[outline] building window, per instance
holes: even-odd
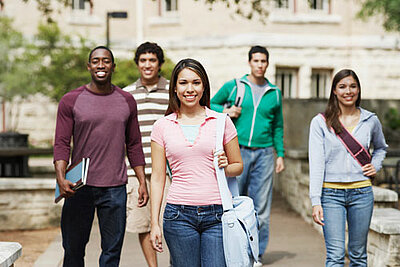
[[[330,83],[332,76],[332,70],[328,69],[314,69],[312,70],[311,83],[311,96],[315,98],[329,98],[330,88]]]
[[[76,10],[81,9],[81,10],[85,9],[85,0],[72,0],[72,9]]]
[[[93,14],[93,12],[94,0],[72,0],[71,4],[71,11],[70,15],[68,19],[68,23],[74,25],[84,26],[88,26],[101,25],[104,21],[97,16]]]
[[[165,11],[168,12],[173,11],[177,11],[178,9],[178,0],[166,0],[164,1],[165,5]]]
[[[293,98],[297,96],[298,72],[298,68],[277,67],[275,77],[276,81],[276,85],[281,89],[282,93],[282,95],[286,98]]]
[[[275,0],[275,7],[278,8],[288,9],[289,7],[289,0]]]
[[[167,16],[171,14],[176,14],[178,10],[178,0],[159,0],[159,10],[160,16]]]
[[[308,0],[309,5],[310,9],[315,10],[320,10],[329,11],[330,9],[330,0]]]
[[[296,13],[296,0],[274,0],[274,4],[275,10],[286,12],[288,11]]]
[[[95,0],[72,0],[72,8],[74,11],[81,10],[89,10],[90,14],[92,14],[93,6],[93,1]]]

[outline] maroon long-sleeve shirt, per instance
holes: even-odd
[[[137,105],[132,95],[113,85],[111,94],[96,94],[89,90],[86,86],[82,86],[64,95],[59,104],[57,116],[54,150],[54,161],[61,160],[69,161],[71,146],[71,136],[73,140],[73,147],[71,159],[72,164],[87,156],[90,160],[87,181],[87,185],[103,187],[121,185],[127,183],[127,168],[124,160],[125,156],[125,147],[131,167],[145,165],[144,155],[142,150],[141,137],[137,116]]]

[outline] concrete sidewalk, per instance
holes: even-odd
[[[275,193],[272,205],[271,220],[271,236],[269,245],[262,261],[265,266],[288,267],[324,266],[324,259],[325,255],[323,237],[310,225],[305,222],[302,218],[289,208],[283,198]],[[125,267],[140,266],[147,266],[139,244],[137,234],[126,233],[120,266]],[[61,234],[59,234],[45,252],[39,257],[34,266],[41,267],[48,267],[62,266],[63,249],[61,243]],[[86,266],[90,267],[94,267],[98,266],[98,258],[100,254],[100,236],[96,222],[92,229],[91,237],[86,250]],[[169,258],[168,251],[158,255],[159,267],[165,267],[169,266]]]

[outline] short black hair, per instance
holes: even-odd
[[[94,48],[93,48],[89,54],[88,62],[90,63],[91,61],[91,57],[94,51],[95,51],[99,49],[104,49],[106,50],[110,53],[112,61],[113,65],[114,63],[114,57],[112,52],[108,47],[104,46],[98,46]]]
[[[266,59],[268,63],[269,61],[269,54],[268,50],[265,47],[257,45],[256,46],[252,46],[250,50],[249,49],[248,57],[250,62],[252,58],[252,54],[257,53],[262,53],[266,55]]]
[[[146,43],[142,43],[137,49],[135,53],[135,57],[134,60],[137,65],[139,60],[140,55],[147,53],[152,53],[156,54],[160,66],[165,62],[164,59],[164,54],[162,48],[156,43],[148,42],[144,42]]]

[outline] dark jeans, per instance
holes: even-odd
[[[65,200],[62,211],[61,222],[61,227],[64,251],[64,259],[63,266],[78,267],[84,266],[85,247],[89,240],[90,233],[94,217],[95,209],[97,209],[97,213],[101,237],[101,245],[102,251],[99,261],[99,266],[118,266],[125,232],[126,220],[126,185],[112,187],[99,187],[85,186],[77,191],[74,196]]]

